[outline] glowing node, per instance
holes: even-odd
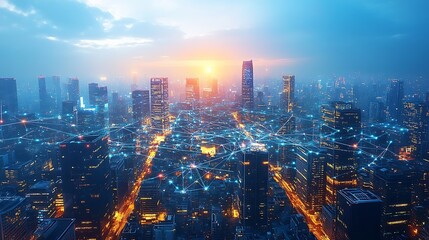
[[[158,178],[163,178],[165,176],[161,173],[159,173],[158,176]]]
[[[27,123],[27,120],[26,119],[22,119],[21,122],[23,124]]]
[[[207,191],[208,189],[208,187],[204,187],[204,190]]]
[[[194,164],[190,164],[190,168],[194,169],[198,167]]]

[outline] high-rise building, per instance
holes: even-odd
[[[326,200],[328,204],[335,204],[336,191],[346,188],[355,187],[357,184],[357,163],[354,152],[357,147],[358,140],[356,139],[359,135],[361,130],[361,110],[353,107],[351,103],[339,102],[331,102],[330,104],[322,107],[322,117],[323,123],[321,127],[321,146],[327,150],[326,184]]]
[[[54,108],[56,114],[61,113],[62,101],[61,86],[60,77],[58,76],[52,76],[52,90],[51,95],[54,100]]]
[[[36,226],[34,224],[37,223],[28,217],[28,212],[26,208],[27,203],[26,198],[15,196],[9,196],[7,197],[0,197],[0,239],[4,240],[9,239],[29,239]]]
[[[214,78],[212,78],[211,81],[211,93],[213,97],[218,97],[219,93],[218,79]]]
[[[322,206],[325,202],[326,182],[325,172],[326,166],[326,153],[314,147],[306,147],[298,146],[296,149],[296,177],[295,179],[296,191],[299,197],[309,211],[316,212],[321,212]]]
[[[150,115],[150,95],[149,90],[135,90],[133,91],[132,92],[132,102],[133,120],[140,123],[147,117]]]
[[[151,78],[151,88],[150,92],[151,96],[151,121],[152,127],[155,132],[162,132],[166,131],[169,127],[169,106],[168,95],[169,97],[168,88],[168,78]]]
[[[382,209],[382,202],[376,195],[369,191],[358,189],[345,189],[338,191],[336,227],[335,232],[335,239],[340,239],[357,240],[366,239],[377,240],[382,239],[380,226]]]
[[[112,212],[112,195],[110,171],[108,155],[108,137],[103,135],[98,136],[80,136],[66,142],[60,144],[60,155],[63,193],[64,199],[65,217],[76,219],[76,234],[78,239],[104,239],[109,229],[107,224],[110,220]]]
[[[253,77],[253,65],[252,60],[248,61],[243,61],[242,70],[242,107],[246,109],[253,109],[254,105],[254,98]]]
[[[96,100],[99,93],[98,94],[99,88],[98,83],[90,83],[88,84],[89,100],[89,105],[93,107],[96,105]]]
[[[39,95],[40,109],[40,113],[45,115],[50,113],[51,112],[50,105],[50,99],[48,95],[46,84],[46,80],[44,76],[40,76],[38,77]]]
[[[186,92],[185,97],[186,97],[185,101],[194,105],[195,108],[197,106],[200,99],[199,78],[186,78],[186,87],[185,85]]]
[[[56,193],[54,184],[50,181],[39,181],[30,187],[27,196],[31,204],[32,209],[37,212],[37,218],[40,220],[54,217],[56,212],[55,203],[57,191]]]
[[[67,92],[68,96],[67,100],[72,101],[78,102],[80,99],[79,81],[79,79],[77,78],[70,78],[67,87]]]
[[[423,102],[404,102],[403,106],[402,125],[408,130],[406,134],[407,139],[405,143],[411,150],[411,158],[421,160],[424,156],[427,150],[428,140],[428,127],[429,117],[428,106]]]
[[[5,112],[9,112],[13,114],[16,114],[18,110],[18,102],[17,93],[16,80],[13,78],[0,78],[0,111]]]
[[[140,191],[136,200],[136,210],[138,217],[140,225],[152,224],[157,222],[159,212],[161,196],[160,183],[157,179],[152,179],[150,180],[144,181],[141,185]]]
[[[283,76],[283,85],[282,98],[282,102],[283,108],[285,112],[292,112],[295,105],[295,76],[293,75],[286,75],[288,76]]]
[[[241,212],[240,216],[245,227],[250,227],[259,230],[266,230],[268,222],[268,208],[267,204],[268,188],[268,151],[264,144],[252,143],[249,150],[244,153],[244,158],[239,170],[240,184],[241,191],[240,196]]]
[[[75,221],[74,219],[60,218],[53,218],[51,219],[46,219],[42,221],[34,232],[32,239],[39,240],[46,240],[50,239],[54,240],[76,240],[75,227],[74,223]]]
[[[383,239],[394,239],[403,235],[406,235],[408,231],[408,225],[411,217],[412,201],[413,183],[416,181],[414,171],[405,161],[401,161],[393,160],[369,170],[371,182],[371,190],[378,195],[383,202],[381,227]]]
[[[403,81],[398,80],[396,79],[392,79],[390,83],[389,89],[388,89],[386,101],[387,105],[387,111],[389,120],[393,120],[400,121],[401,116],[403,107],[403,103],[402,103],[404,96],[404,86]]]

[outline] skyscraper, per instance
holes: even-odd
[[[255,228],[259,230],[264,230],[267,226],[267,221],[268,209],[267,205],[268,185],[268,152],[264,144],[252,143],[249,150],[244,153],[244,158],[240,167],[239,171],[241,194],[240,192],[241,215],[242,223],[247,227]]]
[[[340,239],[357,240],[366,239],[377,240],[381,239],[381,231],[380,227],[382,208],[382,202],[376,195],[369,191],[357,189],[345,189],[338,191],[336,228],[335,239]]]
[[[67,92],[68,96],[67,100],[72,101],[78,102],[80,98],[79,83],[79,79],[75,78],[70,78],[67,87]]]
[[[40,113],[45,115],[50,113],[51,109],[50,108],[50,99],[48,95],[46,84],[46,80],[44,76],[39,76],[38,78],[39,94],[40,112]]]
[[[168,89],[168,78],[152,78],[151,81],[151,122],[153,130],[157,132],[162,132],[166,131],[169,127],[169,105],[168,96],[169,96]]]
[[[28,211],[26,209],[27,202],[26,198],[15,196],[9,196],[7,197],[0,197],[0,239],[4,240],[9,239],[30,239],[31,233],[37,227],[32,222],[27,215]]]
[[[108,137],[103,135],[98,136],[81,136],[60,144],[60,159],[62,167],[62,183],[65,209],[64,216],[76,219],[76,233],[78,238],[95,239],[104,239],[105,235],[109,230],[106,224],[110,221],[112,210],[112,195],[110,171],[108,155]]]
[[[314,147],[306,147],[298,146],[296,149],[296,175],[295,182],[297,193],[302,202],[306,205],[306,209],[313,212],[320,212],[325,201],[326,185],[325,168],[326,170],[326,153]]]
[[[186,102],[190,103],[194,105],[194,107],[197,107],[200,99],[199,78],[186,78],[186,87],[185,85],[186,93]]]
[[[135,122],[139,122],[141,123],[144,119],[144,118],[149,116],[150,114],[150,95],[149,90],[135,90],[133,91],[132,92],[132,101],[133,119]]]
[[[252,60],[248,61],[243,61],[242,70],[242,107],[246,109],[253,109],[254,105],[254,99],[253,78],[253,65]]]
[[[404,102],[403,106],[402,125],[408,130],[406,134],[406,144],[411,150],[411,158],[421,160],[424,156],[426,154],[428,141],[428,121],[429,123],[428,106],[423,102]]]
[[[295,76],[293,75],[286,75],[288,76],[283,76],[283,80],[282,103],[285,112],[292,112],[295,104],[295,80]]]
[[[99,88],[98,83],[90,83],[88,84],[89,96],[89,105],[93,107],[96,105],[96,101],[97,97],[99,94]]]
[[[54,100],[54,105],[55,113],[61,113],[62,101],[61,88],[60,77],[58,76],[52,76],[52,93],[52,97]]]
[[[17,93],[16,80],[13,78],[0,78],[0,111],[7,112],[5,111],[12,113],[12,114],[16,114],[18,110],[18,104]]]
[[[358,142],[357,137],[360,133],[361,127],[361,110],[353,107],[351,103],[339,102],[331,102],[330,104],[322,107],[322,117],[323,123],[321,127],[321,146],[327,150],[326,187],[326,200],[328,204],[335,204],[336,191],[346,188],[355,187],[357,183],[357,163],[354,152]]]
[[[386,99],[388,116],[389,120],[393,120],[400,121],[403,106],[402,102],[404,97],[404,90],[403,81],[401,81],[397,79],[392,79],[394,80],[391,80]]]

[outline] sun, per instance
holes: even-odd
[[[206,69],[206,72],[210,74],[211,73],[213,72],[213,68],[210,66],[206,66],[205,71]]]

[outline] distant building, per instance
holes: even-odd
[[[67,93],[68,95],[67,100],[76,102],[77,103],[80,99],[79,81],[79,79],[77,78],[70,78],[67,87]]]
[[[250,227],[262,231],[266,230],[268,222],[268,208],[267,204],[268,188],[268,152],[264,144],[253,143],[250,148],[244,154],[244,158],[239,170],[240,184],[241,191],[240,196],[241,212],[240,216],[245,227]]]
[[[80,136],[60,144],[60,159],[62,167],[62,184],[64,199],[65,217],[76,219],[76,230],[77,238],[85,237],[90,238],[103,239],[109,230],[106,225],[110,220],[112,212],[112,197],[111,180],[108,153],[108,137],[102,135],[98,136]]]
[[[405,145],[410,149],[412,158],[418,160],[422,160],[427,151],[429,134],[428,136],[429,110],[427,105],[423,102],[404,102],[403,106],[402,119],[402,125],[408,130],[406,134],[406,140]]]
[[[357,240],[366,239],[377,240],[381,239],[381,233],[380,228],[382,208],[382,202],[376,195],[369,191],[357,189],[344,189],[337,192],[337,217],[336,222],[337,226],[335,231],[336,239],[342,239]]]
[[[295,105],[295,76],[293,75],[286,75],[288,76],[283,76],[283,83],[282,98],[282,102],[283,108],[285,112],[292,112]]]
[[[248,61],[243,61],[242,70],[242,107],[245,109],[253,109],[254,107],[254,98],[253,77],[253,65],[252,60]]]
[[[147,180],[142,183],[135,205],[136,205],[136,213],[137,213],[140,225],[151,224],[157,222],[158,217],[161,198],[160,183],[156,178],[151,180]]]
[[[185,99],[186,102],[191,104],[194,108],[199,106],[198,105],[200,100],[200,94],[199,79],[197,78],[186,78],[186,82],[185,89],[186,90],[185,95],[186,98]]]
[[[151,121],[152,127],[155,132],[163,132],[169,129],[169,105],[168,78],[152,78],[151,81]]]
[[[36,240],[76,240],[75,227],[74,223],[75,221],[74,219],[60,218],[52,218],[50,219],[46,219],[42,221],[34,232],[33,237]]]
[[[132,113],[134,122],[139,123],[141,124],[142,122],[145,118],[150,116],[150,94],[149,90],[135,90],[133,91],[132,92]]]
[[[386,102],[387,104],[387,111],[389,120],[391,120],[400,121],[401,119],[403,102],[404,94],[404,85],[403,81],[396,79],[394,79],[390,81],[390,85],[387,94]]]
[[[15,78],[0,78],[0,111],[5,112],[9,112],[15,115],[18,111],[18,104],[17,91],[16,82]]]

